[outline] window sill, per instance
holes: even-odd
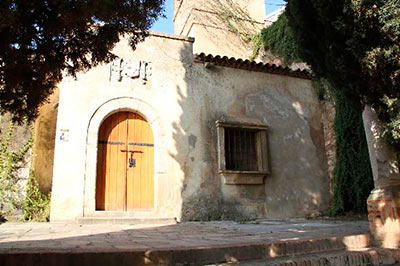
[[[255,185],[264,184],[264,179],[268,172],[254,171],[233,171],[225,170],[219,172],[220,174],[224,179],[224,184],[231,185]]]

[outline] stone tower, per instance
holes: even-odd
[[[252,46],[251,41],[252,35],[259,32],[264,26],[265,12],[265,7],[264,0],[174,0],[174,30],[176,35],[181,35],[195,38],[194,49],[194,53],[202,53],[247,59],[251,57],[252,53]]]

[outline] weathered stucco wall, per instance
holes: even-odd
[[[47,195],[51,190],[53,173],[54,151],[56,131],[57,111],[57,107],[59,99],[59,93],[57,87],[51,96],[48,98],[48,102],[42,105],[39,110],[39,115],[35,121],[34,128],[34,139],[32,157],[31,169],[39,185],[41,192]]]
[[[77,80],[65,79],[60,85],[60,99],[57,129],[51,214],[51,220],[66,220],[84,216],[102,216],[93,210],[96,158],[95,154],[97,139],[95,127],[110,114],[120,109],[138,111],[150,122],[155,138],[155,209],[149,212],[132,212],[125,215],[137,218],[175,218],[179,220],[236,219],[305,217],[326,209],[328,205],[329,181],[326,170],[323,129],[319,102],[313,94],[309,80],[224,67],[205,68],[202,63],[193,62],[192,40],[168,36],[152,35],[133,52],[122,41],[114,51],[120,58],[140,60],[152,63],[151,77],[147,80],[125,78],[121,81],[110,81],[110,65],[102,65],[84,74],[78,75]],[[218,172],[218,156],[216,119],[267,124],[271,174],[266,177],[263,185],[226,185]],[[60,139],[62,132],[64,141]]]
[[[149,218],[153,217],[164,218],[179,217],[179,207],[181,203],[181,187],[182,173],[171,158],[176,149],[172,135],[175,130],[174,125],[179,123],[180,112],[178,88],[186,89],[186,83],[184,79],[185,68],[192,63],[192,41],[181,38],[172,39],[152,36],[138,46],[134,54],[126,42],[121,42],[114,51],[120,58],[140,60],[152,63],[152,76],[145,84],[142,79],[115,81],[110,81],[110,65],[101,65],[84,74],[78,75],[77,80],[68,77],[59,85],[60,93],[60,98],[55,151],[51,213],[51,220],[68,220],[83,216],[84,212],[83,205],[91,207],[90,201],[94,199],[94,186],[85,193],[86,183],[93,183],[95,176],[96,156],[87,160],[87,153],[92,146],[97,144],[97,136],[88,135],[88,129],[93,117],[106,106],[105,116],[122,109],[138,110],[151,124],[155,138],[155,208],[153,212],[139,213],[135,214],[136,218],[140,217]],[[134,106],[118,105],[118,100],[132,101]],[[107,109],[110,102],[115,109]],[[63,140],[59,139],[64,132]]]
[[[182,135],[188,138],[186,145],[178,145],[182,151],[178,158],[185,173],[183,200],[183,217],[187,218],[206,219],[208,214],[211,218],[234,219],[246,219],[260,217],[279,218],[311,215],[327,207],[329,186],[326,170],[323,130],[321,120],[321,110],[317,99],[313,94],[309,80],[229,68],[216,67],[209,70],[205,69],[202,64],[195,64],[185,75],[190,84],[187,95],[182,101],[181,126],[185,128]],[[264,185],[224,185],[217,171],[217,150],[215,121],[222,118],[239,122],[262,123],[269,125],[268,134],[269,154],[271,174],[266,177]],[[188,149],[191,139],[197,139],[196,146]],[[181,139],[180,135],[175,139]]]
[[[193,37],[197,40],[193,45],[194,53],[202,53],[217,55],[223,55],[231,57],[236,57],[248,59],[252,54],[252,44],[249,40],[245,41],[252,34],[256,34],[264,27],[265,11],[265,5],[264,0],[242,0],[232,1],[220,0],[216,1],[212,0],[174,0],[174,34]]]

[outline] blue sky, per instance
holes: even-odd
[[[166,18],[159,18],[155,23],[152,28],[153,31],[171,34],[173,34],[173,21],[172,23],[173,11],[172,4],[173,0],[166,0],[165,8],[165,12]],[[266,14],[268,14],[280,8],[283,3],[284,5],[285,1],[283,0],[265,0],[266,6]]]

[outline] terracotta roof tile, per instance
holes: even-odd
[[[201,53],[199,54],[195,54],[194,57],[195,62],[210,63],[220,66],[248,70],[252,71],[269,73],[294,77],[306,79],[311,79],[311,75],[309,71],[297,69],[298,70],[293,70],[290,68],[285,66],[269,63],[264,63],[260,62],[258,63],[254,61],[239,59],[232,57],[223,56],[217,55],[216,56],[209,54]]]

